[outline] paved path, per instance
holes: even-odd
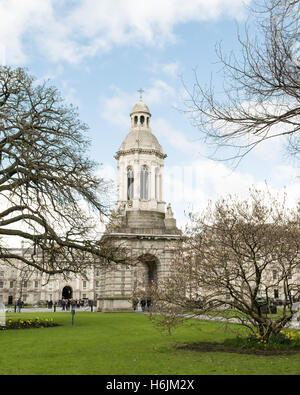
[[[45,313],[43,312],[49,313],[53,313],[54,311],[54,309],[42,308],[23,308],[22,310],[21,308],[21,313]],[[76,308],[75,310],[78,312],[91,312],[91,308],[89,307],[85,307],[87,308]],[[63,308],[59,307],[57,308],[56,309],[56,313],[65,312],[71,312],[71,310],[63,310],[61,309]],[[7,309],[6,312],[7,314],[11,313],[16,314],[20,314],[14,312],[14,309]],[[97,309],[94,306],[94,311],[92,312],[96,312]]]

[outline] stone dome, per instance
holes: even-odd
[[[139,102],[135,104],[131,112],[130,116],[135,113],[146,113],[150,115],[151,117],[151,115],[150,111],[148,107],[145,103],[140,100]]]
[[[152,132],[146,129],[132,129],[127,135],[121,145],[118,153],[134,151],[138,150],[141,151],[152,151],[160,156],[164,157],[166,156],[163,152],[162,146],[159,143],[156,137],[152,133]]]

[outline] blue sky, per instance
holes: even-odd
[[[91,140],[90,156],[104,166],[98,172],[116,181],[116,162],[113,157],[129,130],[129,113],[139,98],[137,91],[141,86],[144,90],[143,100],[149,107],[152,114],[152,129],[168,156],[165,162],[165,199],[167,203],[171,202],[180,226],[186,222],[184,210],[204,208],[210,198],[214,200],[229,193],[236,193],[246,198],[250,185],[262,187],[267,183],[271,191],[281,193],[285,187],[292,205],[299,196],[300,188],[297,169],[284,155],[284,141],[272,141],[259,147],[242,161],[236,169],[227,163],[210,161],[206,156],[208,148],[199,140],[200,134],[191,124],[187,116],[178,110],[184,108],[183,102],[184,92],[181,76],[189,88],[193,85],[195,67],[201,84],[209,84],[212,75],[217,90],[222,91],[222,80],[215,50],[216,43],[221,42],[225,52],[238,51],[237,28],[243,26],[249,14],[243,4],[250,4],[250,0],[244,2],[239,0],[162,0],[0,0],[0,64],[26,67],[38,80],[51,79],[52,84],[58,87],[66,101],[79,107],[80,118],[90,126],[88,134]]]

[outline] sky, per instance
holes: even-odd
[[[222,77],[216,53],[216,44],[221,43],[224,53],[239,52],[237,33],[248,19],[251,0],[162,0],[4,0],[0,0],[0,65],[25,67],[40,81],[47,79],[60,90],[67,103],[77,106],[81,120],[89,126],[88,137],[91,142],[89,156],[99,163],[98,173],[116,183],[117,178],[115,154],[129,131],[131,109],[139,99],[138,89],[144,89],[143,99],[152,113],[152,129],[167,155],[165,162],[165,202],[171,203],[179,227],[183,228],[187,221],[186,213],[204,208],[210,200],[215,200],[230,193],[246,198],[250,187],[268,188],[275,193],[286,191],[291,206],[298,200],[300,193],[300,182],[296,165],[285,155],[283,140],[272,140],[259,146],[236,167],[229,163],[213,161],[207,157],[208,147],[200,140],[200,131],[192,125],[184,109],[185,86],[192,88],[196,74],[201,84],[209,84],[212,78],[217,91],[222,91]]]

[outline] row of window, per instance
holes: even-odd
[[[145,200],[149,200],[149,174],[148,170],[146,166],[143,166],[140,173],[140,199]],[[134,184],[135,180],[134,176],[134,172],[132,168],[128,168],[127,175],[127,200],[132,200],[134,197]],[[159,197],[160,185],[160,178],[159,169],[156,169],[155,174],[155,199],[159,201],[160,195]]]
[[[9,288],[14,288],[15,284],[15,282],[14,281],[10,281],[9,284]],[[27,288],[28,286],[28,282],[26,281],[22,284],[23,288]],[[38,281],[34,281],[34,287],[38,289],[39,283]],[[0,281],[0,289],[3,289],[4,287],[4,282],[2,281]],[[83,281],[83,288],[86,288],[87,286],[87,281]],[[95,285],[97,289],[100,285],[100,282],[98,281],[97,282],[96,280]]]
[[[18,273],[17,271],[13,270],[11,270],[9,274],[10,277],[16,277]],[[36,278],[40,276],[40,273],[37,271],[35,271],[31,274],[34,275]],[[5,272],[4,271],[0,271],[0,278],[4,278],[5,274]],[[25,271],[23,272],[26,277],[26,273],[27,274],[29,273]]]
[[[14,281],[10,281],[9,284],[9,288],[14,288],[15,284],[15,282]],[[27,288],[28,286],[28,282],[26,281],[22,284],[23,288]],[[34,281],[34,287],[38,289],[39,283],[38,281]],[[0,281],[0,289],[3,289],[4,287],[4,282],[2,281]]]

